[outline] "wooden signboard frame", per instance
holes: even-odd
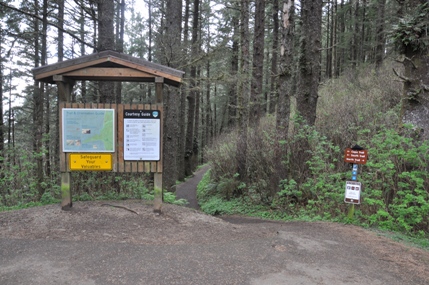
[[[185,72],[157,64],[138,58],[108,50],[33,69],[34,79],[41,82],[58,85],[58,98],[60,109],[59,116],[62,123],[62,108],[71,108],[114,109],[116,122],[116,139],[115,150],[112,154],[112,172],[130,172],[137,173],[150,172],[154,173],[154,211],[161,213],[163,194],[162,175],[163,171],[162,154],[162,125],[164,113],[163,108],[163,90],[164,84],[176,87],[180,86]],[[123,155],[124,148],[123,117],[123,110],[133,110],[159,110],[161,114],[161,152],[159,161],[125,161]],[[73,88],[76,81],[108,81],[131,82],[155,82],[156,104],[125,104],[91,103],[87,104],[71,102]],[[72,208],[71,179],[69,163],[69,153],[64,153],[61,147],[60,152],[61,186],[62,198],[61,206],[64,211]]]

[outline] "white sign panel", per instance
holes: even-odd
[[[344,201],[347,203],[358,204],[360,204],[360,197],[361,189],[362,187],[360,182],[352,181],[346,181],[345,197]]]
[[[161,115],[159,110],[124,110],[124,160],[141,161],[159,161],[161,153]]]

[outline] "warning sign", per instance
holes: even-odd
[[[352,181],[346,181],[345,197],[344,202],[349,203],[356,204],[360,204],[360,195],[362,186],[360,182]]]
[[[73,153],[69,155],[69,167],[70,171],[111,171],[113,167],[112,158],[112,154],[98,153]]]

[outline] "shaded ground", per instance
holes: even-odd
[[[414,284],[429,284],[429,252],[403,245],[358,227],[331,223],[273,222],[237,217],[220,218],[208,216],[194,209],[172,205],[164,205],[162,215],[154,215],[152,205],[141,201],[130,200],[105,202],[76,202],[70,212],[61,211],[60,205],[54,205],[0,213],[0,284],[206,284],[265,284],[269,285],[282,284],[389,284],[393,285]],[[181,184],[191,192],[195,184]],[[107,203],[123,207],[119,208],[103,205]]]

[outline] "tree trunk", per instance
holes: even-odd
[[[2,118],[0,121],[0,157],[3,159],[0,159],[0,171],[3,167],[3,162],[4,162],[3,158],[5,157],[4,146],[4,127],[3,112],[4,114],[3,108],[3,104],[0,104],[0,118]],[[3,85],[4,77],[3,75],[4,71],[2,61],[3,63],[3,55],[1,52],[3,48],[3,31],[4,30],[0,29],[0,98],[3,98]],[[2,197],[5,202],[4,196],[6,192],[6,189],[2,189],[1,188],[0,193]],[[3,172],[2,171],[0,175],[0,179],[4,178]],[[10,115],[9,116],[9,126],[10,124]],[[9,145],[10,143],[10,138],[8,141]],[[9,114],[12,111],[10,110],[9,110]]]
[[[179,117],[180,95],[178,94],[169,87],[167,90],[167,96],[164,96],[164,110],[165,114],[164,127],[164,134],[163,171],[163,187],[169,191],[173,185],[174,186],[178,177],[178,164],[177,162],[180,131],[180,125],[185,122],[179,122]],[[179,66],[181,58],[181,37],[182,5],[182,1],[172,0],[168,0],[166,4],[165,29],[165,33],[164,37],[165,43],[165,48],[163,51],[164,64],[174,68]]]
[[[341,0],[340,5],[340,13],[337,14],[337,22],[339,22],[339,36],[337,36],[338,43],[342,44],[337,48],[336,70],[335,74],[338,78],[344,68],[345,60],[345,46],[344,48],[345,40],[345,26],[346,28],[345,21],[344,0]]]
[[[199,161],[199,157],[200,129],[200,108],[201,92],[197,92],[196,94],[195,103],[194,131],[193,152],[192,158],[191,162],[192,172],[195,171],[195,170],[198,165]],[[197,76],[199,78],[201,78],[201,71],[202,70],[198,69]],[[200,82],[198,82],[198,85],[200,85]]]
[[[242,83],[241,91],[238,98],[239,126],[239,131],[236,154],[237,168],[237,172],[239,175],[241,181],[247,181],[247,142],[248,120],[248,114],[247,110],[249,94],[249,88],[248,71],[250,66],[249,59],[249,0],[241,0],[241,25],[240,29],[241,41],[241,64],[240,68],[241,78],[243,79]]]
[[[250,94],[250,109],[249,120],[252,126],[256,126],[259,122],[262,112],[261,108],[262,96],[263,71],[264,61],[264,48],[265,26],[265,0],[256,0],[255,15],[255,25],[253,45],[253,54],[252,79],[251,84],[252,86]]]
[[[125,4],[125,0],[121,0],[118,10],[117,25],[116,23],[117,28],[117,32],[116,34],[117,38],[116,43],[116,50],[121,53],[123,53],[124,49],[124,43],[125,21],[125,11],[126,7]],[[115,102],[119,105],[122,101],[122,82],[116,82],[114,83],[115,87]]]
[[[186,129],[186,112],[187,94],[189,91],[186,85],[182,85],[181,88],[180,96],[179,121],[183,123],[180,124],[180,134],[178,144],[177,164],[178,172],[178,181],[183,181],[186,177],[185,172],[185,151]],[[189,0],[185,0],[185,11],[183,21],[184,19],[183,28],[183,46],[188,48],[189,40],[189,26],[190,2]],[[187,66],[185,69],[185,74],[189,74],[189,69]]]
[[[376,69],[378,70],[381,66],[383,62],[385,50],[385,34],[384,30],[385,14],[385,10],[386,0],[378,0],[377,10],[376,29],[376,50],[375,59]]]
[[[278,72],[278,61],[279,31],[279,19],[278,15],[279,11],[279,0],[273,0],[272,12],[273,28],[273,35],[272,50],[271,73],[271,82],[269,104],[268,113],[273,115],[276,109],[278,94],[279,85]]]
[[[319,80],[321,67],[320,65],[321,43],[322,6],[322,1],[318,0],[301,0],[301,8],[302,28],[300,40],[299,70],[299,74],[297,90],[297,110],[309,126],[310,125],[314,125],[316,118],[316,111],[318,95]]]
[[[114,15],[114,0],[97,0],[98,8],[98,43],[97,48],[98,52],[106,50],[115,50],[114,39],[114,27],[113,23]],[[114,82],[108,81],[100,81],[98,85],[99,87],[99,103],[115,103]]]
[[[198,84],[197,79],[197,68],[195,64],[191,65],[190,78],[190,90],[189,94],[187,98],[188,104],[187,129],[186,133],[185,156],[185,173],[187,177],[192,174],[194,168],[192,163],[193,159],[194,151],[193,152],[195,135],[194,131],[195,121],[195,115]],[[191,57],[195,59],[198,55],[199,49],[198,39],[199,29],[199,8],[200,0],[194,0],[193,15],[192,35],[191,44]]]
[[[286,155],[283,144],[287,140],[289,129],[290,108],[290,103],[293,86],[293,66],[294,38],[294,21],[295,5],[294,0],[284,0],[282,11],[282,24],[281,33],[280,56],[279,81],[280,82],[276,120],[276,133],[277,133],[275,149],[275,161],[273,161],[276,170],[271,178],[272,195],[274,193],[281,179],[286,178],[286,170],[287,166],[283,163]]]
[[[232,19],[233,39],[232,37],[231,63],[230,68],[231,80],[229,84],[228,83],[229,93],[228,91],[229,97],[228,126],[230,129],[237,125],[237,94],[238,90],[237,83],[238,78],[237,78],[239,66],[239,37],[240,33],[239,22],[239,18],[237,14],[233,11]],[[234,7],[238,10],[238,2],[233,2]]]

